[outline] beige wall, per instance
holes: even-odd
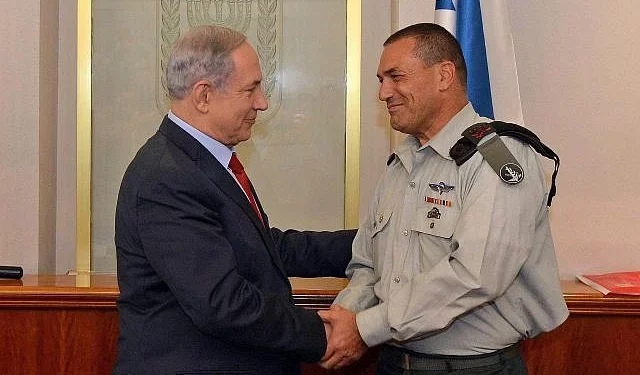
[[[559,153],[562,161],[558,182],[558,193],[552,209],[552,224],[563,278],[570,278],[577,273],[640,269],[638,218],[640,176],[633,170],[639,161],[640,131],[637,125],[637,99],[640,95],[640,67],[637,62],[640,46],[637,4],[632,0],[618,1],[614,7],[605,2],[563,1],[550,6],[544,2],[509,0],[517,59],[525,124],[536,132]],[[56,271],[61,272],[74,267],[75,143],[74,19],[76,6],[73,1],[60,0],[59,63],[57,72],[51,69],[52,50],[51,37],[58,11],[50,9],[50,1],[25,0],[20,2],[0,1],[0,11],[9,16],[0,26],[0,53],[3,63],[0,79],[3,85],[0,107],[5,120],[0,135],[0,208],[0,264],[21,264],[28,273]],[[389,136],[384,111],[376,100],[375,69],[381,43],[395,25],[430,19],[433,1],[401,0],[364,0],[363,34],[362,91],[361,209],[363,213],[388,152]],[[48,88],[57,82],[60,102],[55,109],[56,97]],[[372,4],[384,8],[381,13],[371,11]],[[59,122],[53,132],[53,117]]]
[[[638,2],[630,0],[612,2],[571,0],[554,2],[528,1],[524,2],[512,0],[510,12],[513,26],[522,102],[525,122],[556,149],[561,159],[557,198],[552,209],[552,224],[562,275],[567,278],[577,273],[606,272],[625,270],[640,270],[640,176],[635,169],[640,165],[640,128],[639,124],[640,72],[640,32]]]
[[[52,273],[55,269],[55,225],[57,88],[57,42],[58,8],[56,2],[32,0],[19,1],[0,1],[0,12],[5,16],[0,26],[0,54],[3,63],[0,78],[2,89],[0,108],[4,120],[0,130],[0,217],[0,265],[22,265],[27,273]]]

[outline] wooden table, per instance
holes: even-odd
[[[116,301],[119,294],[115,275],[46,276],[25,275],[22,280],[0,280],[0,372],[10,374],[109,374],[115,357],[118,332]],[[564,281],[563,289],[571,314],[567,322],[554,331],[525,342],[522,349],[531,375],[581,375],[640,374],[640,297],[613,295],[606,296],[577,281]],[[295,304],[311,309],[327,308],[341,289],[346,285],[346,280],[334,278],[308,279],[291,278]],[[374,347],[361,361],[344,371],[328,372],[314,365],[303,365],[304,375],[327,374],[372,374],[375,369],[375,359],[377,352]]]

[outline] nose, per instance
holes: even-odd
[[[263,111],[267,110],[268,106],[268,102],[264,94],[264,92],[261,86],[260,86],[257,91],[256,96],[255,94],[254,99],[253,108],[256,110]]]
[[[378,96],[379,100],[384,101],[386,101],[393,96],[393,91],[390,86],[390,85],[387,81],[383,79],[380,83],[380,86]]]

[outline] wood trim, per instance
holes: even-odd
[[[314,310],[328,309],[337,295],[339,291],[343,289],[348,283],[346,279],[338,278],[319,278],[315,279],[295,278],[290,278],[294,303],[299,306]]]
[[[640,315],[640,297],[628,295],[620,295],[610,294],[606,296],[592,288],[576,280],[570,281],[563,281],[562,284],[565,300],[571,314],[576,315]]]
[[[0,307],[33,308],[58,308],[93,309],[97,308],[116,309],[116,301],[119,295],[116,278],[114,275],[108,275],[90,276],[85,283],[82,276],[46,276],[26,275],[20,280],[0,280]]]
[[[72,308],[100,308],[111,309],[116,307],[116,301],[119,295],[116,276],[112,275],[69,276],[55,275],[26,275],[20,280],[0,280],[0,307]],[[615,295],[611,294],[606,296],[576,280],[562,282],[566,303],[572,315],[640,315],[640,296]],[[328,308],[339,291],[347,285],[347,280],[340,278],[291,278],[295,305],[315,310]]]

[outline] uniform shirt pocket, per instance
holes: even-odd
[[[379,274],[384,268],[385,252],[392,238],[390,229],[391,225],[391,217],[394,211],[390,210],[381,210],[377,210],[373,219],[370,223],[369,240],[371,255],[376,273]]]
[[[442,238],[451,238],[455,229],[459,216],[459,212],[456,208],[443,205],[428,204],[416,210],[416,214],[413,221],[413,230],[421,233]]]
[[[370,228],[371,228],[370,234],[371,238],[376,237],[382,230],[388,226],[392,212],[391,210],[378,210],[376,213]]]

